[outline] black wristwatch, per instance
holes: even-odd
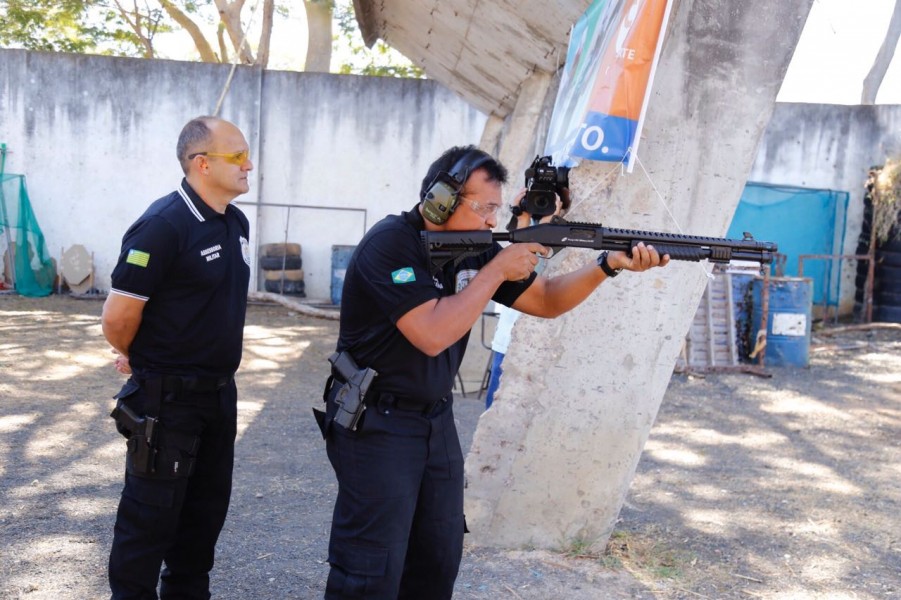
[[[604,273],[610,278],[616,277],[624,269],[620,268],[616,269],[611,268],[607,261],[608,257],[608,252],[604,250],[597,258],[597,263]]]

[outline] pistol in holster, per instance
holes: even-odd
[[[328,358],[333,370],[344,382],[334,393],[330,393],[326,396],[335,404],[332,420],[348,430],[355,431],[366,408],[364,400],[371,384],[377,375],[376,371],[370,368],[360,369],[350,354],[346,352],[334,353]]]
[[[126,468],[128,473],[146,478],[173,479],[190,477],[194,470],[200,442],[200,436],[163,427],[159,418],[164,393],[160,378],[143,380],[140,384],[131,378],[115,397],[117,404],[110,414],[115,421],[117,430],[127,439]],[[132,401],[132,405],[145,415],[140,415],[125,402],[130,398],[138,396],[140,390],[141,394],[138,403]]]
[[[110,415],[115,421],[120,432],[128,432],[127,439],[127,453],[126,458],[127,470],[136,474],[151,475],[156,473],[156,458],[159,450],[158,437],[158,419],[150,416],[139,416],[135,413],[120,399]]]

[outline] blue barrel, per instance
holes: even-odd
[[[807,367],[809,363],[809,351],[811,332],[811,319],[813,283],[811,278],[782,277],[769,279],[765,361],[766,366],[794,366]],[[764,278],[758,276],[752,283],[752,344],[760,328],[763,313],[762,298]]]
[[[346,270],[354,250],[357,246],[341,245],[333,245],[331,253],[331,302],[335,305],[340,305],[342,292]]]

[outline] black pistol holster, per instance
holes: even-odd
[[[156,469],[156,458],[159,451],[158,437],[158,419],[150,416],[142,417],[137,416],[128,406],[120,402],[111,414],[116,421],[134,432],[127,438],[126,468],[128,472],[139,475],[152,475]]]
[[[146,380],[140,384],[130,379],[118,394],[114,396],[118,403],[109,415],[114,419],[118,431],[127,438],[126,467],[127,472],[136,476],[171,479],[189,477],[193,472],[199,447],[199,436],[163,429],[159,419],[161,400],[163,392],[159,378]],[[146,413],[140,417],[124,400],[134,395],[140,390],[146,403],[139,412]]]
[[[327,434],[330,423],[334,422],[348,430],[355,431],[366,408],[364,401],[366,395],[373,380],[377,376],[377,372],[370,368],[360,369],[350,354],[346,351],[333,353],[328,359],[332,366],[333,374],[328,378],[323,397],[327,404],[325,413],[313,409],[324,438]]]

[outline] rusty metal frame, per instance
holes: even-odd
[[[799,255],[798,260],[798,276],[803,278],[803,273],[804,261],[808,259],[819,260],[863,260],[868,262],[867,276],[864,287],[865,323],[872,323],[873,288],[874,284],[875,262],[875,255],[872,251],[872,244],[870,254],[807,254]],[[825,304],[824,321],[828,319],[829,313],[829,304]],[[838,316],[838,307],[836,307],[835,315],[836,321]],[[828,284],[832,283],[831,269]]]
[[[687,358],[684,359],[684,366],[674,368],[674,373],[699,376],[709,373],[744,373],[766,378],[770,378],[774,375],[765,369],[766,335],[768,327],[770,268],[762,268],[763,286],[761,293],[761,307],[762,311],[760,329],[763,333],[764,344],[755,356],[757,364],[747,363],[741,363],[733,365],[716,365],[694,366],[690,364]],[[731,297],[731,283],[728,291]],[[705,291],[705,295],[709,288],[709,284]],[[729,310],[733,308],[730,303]],[[754,334],[755,341],[758,336]],[[683,351],[686,349],[683,343]],[[784,265],[784,254],[782,264]]]

